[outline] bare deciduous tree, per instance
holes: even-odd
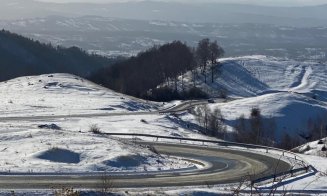
[[[204,73],[205,83],[207,83],[207,78],[206,71],[209,59],[210,59],[210,39],[206,38],[199,41],[196,51],[196,56],[200,65],[203,75]]]
[[[208,128],[209,135],[220,138],[225,139],[226,139],[226,127],[224,123],[224,119],[222,114],[220,110],[218,109],[216,109],[209,115]]]
[[[214,82],[214,78],[215,72],[220,72],[221,70],[220,71],[221,64],[217,64],[217,59],[223,56],[224,55],[224,51],[223,48],[218,45],[217,41],[213,41],[215,42],[211,42],[209,48],[210,48],[210,52],[211,70],[211,80],[212,84]]]
[[[100,188],[100,192],[103,196],[108,195],[108,193],[112,192],[113,186],[112,180],[111,179],[107,172],[106,172],[104,173],[103,173],[100,179],[100,184],[99,182],[100,187],[98,188]]]

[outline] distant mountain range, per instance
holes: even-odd
[[[85,77],[89,75],[91,72],[108,65],[112,63],[110,59],[96,55],[91,55],[76,47],[65,48],[59,47],[54,47],[49,44],[44,44],[3,30],[0,33],[0,81],[2,81],[21,76],[51,73],[69,73]]]
[[[15,19],[41,17],[52,15],[57,15],[71,17],[77,17],[87,15],[94,15],[108,17],[112,17],[128,19],[149,20],[177,21],[181,22],[222,23],[229,23],[239,24],[250,23],[269,24],[299,26],[327,26],[327,5],[299,7],[277,7],[249,5],[233,4],[211,3],[192,3],[162,2],[147,1],[118,3],[105,4],[77,3],[62,4],[39,2],[28,0],[1,0],[0,15],[0,19]]]
[[[217,40],[224,47],[227,56],[253,55],[258,54],[296,59],[301,60],[327,61],[327,45],[327,28],[323,27],[296,27],[262,24],[230,24],[208,23],[184,22],[178,22],[158,20],[147,20],[121,19],[109,17],[93,16],[70,17],[56,16],[52,15],[44,18],[38,18],[14,20],[0,20],[0,29],[3,28],[46,43],[50,42],[55,45],[61,45],[66,47],[77,46],[82,48],[91,53],[96,53],[108,56],[115,56],[119,55],[128,56],[133,55],[154,45],[159,45],[176,40],[180,40],[187,43],[192,46],[196,45],[197,41],[205,37]]]

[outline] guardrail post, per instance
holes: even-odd
[[[285,152],[283,150],[283,156],[285,156]]]
[[[268,148],[266,148],[266,153],[268,153]]]
[[[251,181],[251,196],[253,193],[254,182],[252,181]]]

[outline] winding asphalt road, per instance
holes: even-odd
[[[106,113],[99,113],[81,114],[59,115],[37,116],[20,116],[4,117],[0,117],[0,122],[19,121],[30,121],[49,120],[53,119],[70,118],[78,118],[99,117],[120,116],[124,116],[145,115],[149,115],[165,113],[171,113],[184,111],[197,105],[201,105],[206,104],[209,102],[206,100],[195,100],[193,101],[187,101],[168,109],[164,109],[157,111],[132,112],[128,112]],[[217,99],[214,101],[218,102],[222,102],[225,100],[221,99]]]
[[[139,142],[142,145],[150,145],[154,147],[158,153],[181,157],[187,160],[194,160],[203,167],[196,169],[181,171],[170,171],[130,173],[108,173],[105,178],[110,180],[110,184],[115,188],[137,188],[156,187],[181,186],[219,184],[236,183],[245,180],[253,179],[289,170],[291,167],[288,163],[263,155],[249,152],[226,149],[222,149],[181,144],[167,144],[161,143]],[[0,175],[0,189],[50,189],[64,187],[84,188],[88,189],[99,188],[103,188],[104,177],[102,173],[96,174],[79,174],[66,174],[54,175],[49,174],[45,175]]]
[[[144,172],[110,173],[106,174],[114,188],[135,188],[179,186],[218,184],[236,183],[246,179],[253,180],[265,176],[271,175],[289,170],[292,167],[287,163],[265,155],[242,151],[238,151],[229,149],[222,149],[181,144],[170,144],[143,142],[137,142],[141,145],[146,145],[153,146],[159,154],[163,154],[180,157],[186,160],[194,161],[203,167],[197,168],[192,168],[154,172]],[[48,189],[65,187],[84,188],[103,188],[104,176],[102,173],[68,174],[9,174],[0,174],[0,189]],[[185,102],[179,105],[169,109],[160,111],[148,112],[114,113],[85,114],[69,115],[43,116],[17,117],[8,117],[0,118],[0,121],[18,121],[43,120],[63,118],[97,117],[108,116],[139,115],[144,115],[164,113],[171,113],[186,110],[194,106],[207,103],[207,100]],[[217,102],[223,100],[215,100]]]

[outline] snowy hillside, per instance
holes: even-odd
[[[161,115],[153,111],[180,103],[180,101],[173,102],[165,105],[141,100],[114,92],[92,83],[84,79],[68,74],[52,74],[37,76],[23,77],[0,83],[0,89],[2,93],[0,105],[0,159],[1,170],[4,174],[19,172],[29,173],[48,172],[59,172],[84,173],[103,171],[119,172],[150,171],[159,171],[173,169],[188,169],[200,166],[177,157],[158,155],[150,147],[138,145],[130,141],[102,135],[91,132],[90,126],[95,125],[104,133],[143,133],[157,135],[204,139],[211,139],[199,133],[195,124],[194,116],[184,111],[179,115]],[[306,120],[313,116],[326,115],[327,108],[323,94],[325,90],[323,72],[318,73],[318,64],[316,68],[312,65],[312,69],[305,72],[302,77],[296,76],[285,79],[279,75],[266,74],[270,77],[258,79],[265,87],[261,89],[252,81],[243,76],[242,81],[249,81],[243,87],[235,90],[239,99],[228,102],[210,104],[211,109],[220,108],[225,116],[227,125],[231,131],[236,118],[243,114],[248,116],[251,108],[259,106],[265,118],[274,117],[279,130],[284,130],[294,134],[306,125]],[[315,143],[310,144],[310,150],[302,156],[319,171],[315,175],[301,176],[294,181],[286,182],[286,189],[291,190],[302,190],[304,186],[305,191],[324,191],[324,184],[327,180],[323,173],[326,169],[325,158],[312,156],[322,146]],[[262,63],[260,68],[255,69],[247,62],[239,69],[255,78],[269,71],[278,72],[278,63],[272,71]],[[205,188],[201,191],[217,193],[226,192],[226,186],[211,189]],[[254,95],[242,94],[244,89],[248,90],[256,86],[259,90],[250,92]],[[308,146],[301,146],[299,152],[308,151]],[[223,61],[236,65],[230,58]],[[299,83],[293,86],[294,78],[298,78]],[[317,99],[312,99],[312,93],[317,93]],[[235,75],[243,73],[230,71]],[[173,195],[177,192],[166,192]],[[253,61],[259,61],[255,56]],[[186,124],[192,124],[190,129]],[[185,190],[186,194],[192,189]]]
[[[148,111],[157,107],[153,104],[151,105],[134,98],[133,99],[121,94],[114,92],[73,75],[65,74],[49,74],[38,76],[17,78],[15,79],[0,83],[0,91],[2,91],[0,108],[1,112],[0,116],[24,116],[55,115],[69,115],[85,113],[123,112],[134,111]]]
[[[291,91],[299,93],[314,93],[322,100],[327,100],[326,96],[327,86],[327,80],[325,76],[327,73],[327,65],[318,63],[308,62],[301,62],[264,56],[244,56],[246,57],[230,58],[221,59],[220,62],[222,65],[222,72],[218,77],[216,76],[213,83],[211,83],[211,74],[208,69],[208,83],[204,84],[204,76],[200,73],[196,79],[197,85],[212,95],[218,95],[218,90],[223,89],[227,90],[228,95],[234,97],[251,97],[257,95],[276,92],[277,91]],[[192,86],[192,74],[188,72],[185,78],[184,76],[184,84],[187,85]]]
[[[195,131],[186,130],[185,123],[178,118],[152,113],[147,114],[142,112],[157,111],[157,104],[144,101],[126,96],[109,90],[73,75],[65,74],[52,74],[37,76],[23,77],[0,83],[1,100],[0,105],[0,157],[1,172],[81,172],[135,170],[153,170],[190,167],[189,163],[173,157],[160,156],[153,152],[149,148],[140,146],[124,140],[103,136],[91,132],[91,126],[95,125],[103,132],[142,133],[172,136],[206,138]],[[122,115],[127,113],[134,113],[134,115]]]
[[[323,139],[316,141],[310,142],[300,146],[292,150],[295,152],[301,153],[307,155],[311,155],[318,156],[327,157],[326,144],[326,140],[327,138],[323,138]]]
[[[250,98],[246,98],[234,101],[228,103],[216,104],[212,105],[213,108],[219,108],[222,112],[226,119],[226,123],[231,127],[235,127],[235,119],[239,118],[243,114],[245,118],[249,118],[250,114],[252,108],[258,107],[265,119],[274,119],[276,127],[276,134],[277,138],[283,137],[283,133],[287,133],[293,136],[297,135],[301,133],[306,133],[309,119],[314,121],[318,118],[327,118],[327,108],[326,104],[316,100],[308,98],[304,96],[292,93],[285,93],[282,92],[278,93],[268,94]]]
[[[217,108],[221,109],[230,131],[232,131],[235,124],[235,120],[242,115],[248,118],[252,108],[258,107],[261,111],[265,119],[274,119],[276,126],[276,136],[280,137],[284,133],[288,133],[294,136],[307,131],[309,121],[314,121],[318,119],[326,120],[327,116],[327,65],[318,63],[308,62],[299,62],[291,60],[285,60],[272,57],[260,56],[247,56],[243,57],[221,59],[222,67],[222,72],[220,76],[215,78],[214,83],[211,83],[211,75],[208,70],[208,83],[204,84],[204,76],[199,72],[197,79],[196,77],[197,86],[213,96],[219,96],[219,91],[226,91],[228,96],[237,99],[226,103],[219,103],[210,105],[212,109]],[[184,77],[184,85],[191,87],[193,84],[192,73],[187,73]],[[179,87],[181,89],[181,81]]]

